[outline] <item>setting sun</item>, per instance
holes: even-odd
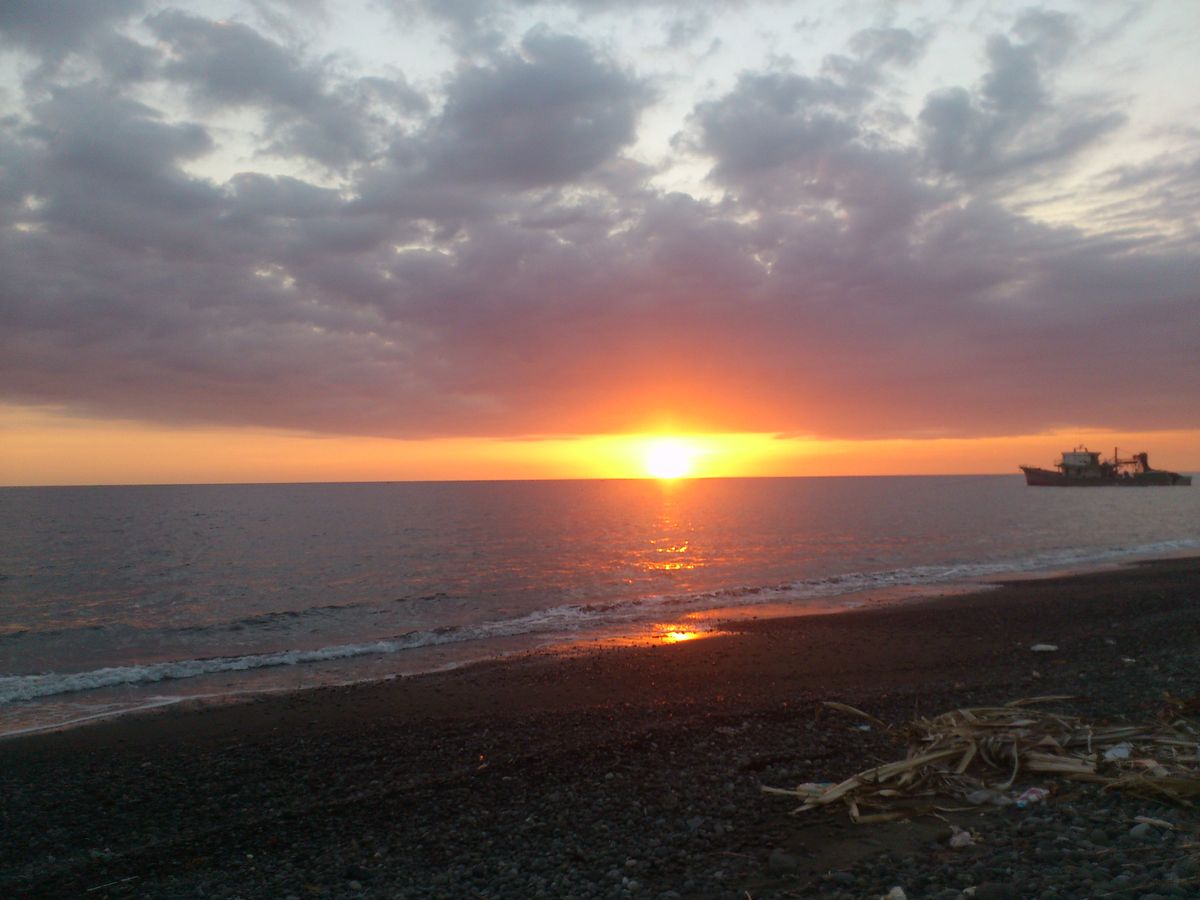
[[[678,439],[660,439],[652,442],[647,448],[644,458],[646,471],[655,478],[670,479],[685,477],[690,474],[693,460],[696,454],[695,448]]]

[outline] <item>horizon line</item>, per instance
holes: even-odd
[[[826,479],[865,478],[926,478],[1021,477],[1019,473],[995,472],[901,473],[873,473],[794,475],[702,475],[673,478],[658,478],[650,476],[600,477],[489,478],[389,479],[352,480],[230,481],[134,482],[97,482],[20,484],[8,483],[0,484],[0,489],[136,487],[235,486],[356,485],[411,484],[468,484],[578,482],[642,482],[670,484],[693,481]]]

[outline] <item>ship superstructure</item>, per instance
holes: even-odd
[[[1033,486],[1191,486],[1191,476],[1149,467],[1147,452],[1141,452],[1123,459],[1115,447],[1111,460],[1103,460],[1100,453],[1081,446],[1071,451],[1064,451],[1054,470],[1028,466],[1019,466],[1025,475],[1027,484]]]

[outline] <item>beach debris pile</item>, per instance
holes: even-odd
[[[1081,719],[1045,708],[1047,704],[1075,699],[1066,695],[1018,699],[1003,706],[957,709],[894,728],[854,707],[830,701],[824,707],[865,719],[908,742],[905,759],[872,767],[838,783],[804,783],[793,789],[762,787],[765,793],[797,797],[803,802],[794,812],[847,807],[851,821],[861,824],[895,821],[926,814],[993,805],[1022,807],[1047,800],[1058,788],[1020,784],[1057,778],[1099,784],[1103,790],[1117,790],[1164,802],[1189,806],[1200,796],[1200,726],[1184,703],[1176,702],[1158,719],[1144,723],[1089,724]]]

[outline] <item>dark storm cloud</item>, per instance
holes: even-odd
[[[1091,189],[1101,229],[1051,225],[1014,210],[1004,187],[1040,185],[1050,172],[1121,127],[1108,99],[1067,96],[1054,75],[1080,44],[1070,19],[1030,12],[984,44],[988,68],[977,81],[931,94],[915,122],[890,107],[895,72],[920,60],[928,37],[899,29],[871,28],[813,67],[745,70],[727,92],[695,105],[675,145],[709,172],[706,200],[654,186],[659,170],[625,156],[655,95],[645,78],[587,41],[539,28],[462,62],[426,99],[399,76],[351,76],[280,35],[168,10],[146,21],[159,40],[118,71],[117,18],[95,19],[72,38],[20,38],[48,61],[69,50],[95,65],[84,78],[44,77],[0,133],[0,272],[0,376],[5,399],[166,422],[214,422],[391,435],[568,433],[641,429],[668,415],[681,427],[859,436],[1010,433],[1078,423],[1129,428],[1194,426],[1187,414],[1199,401],[1195,134],[1174,138],[1187,152],[1111,169]],[[222,137],[203,117],[212,108],[248,110],[262,117],[257,153],[291,154],[338,169],[336,187],[248,170],[218,184],[199,174]],[[191,104],[169,109],[134,93],[141,82],[185,93]],[[1120,384],[1094,391],[1096,368],[1121,372]],[[462,2],[446,9],[465,20],[481,8]]]

